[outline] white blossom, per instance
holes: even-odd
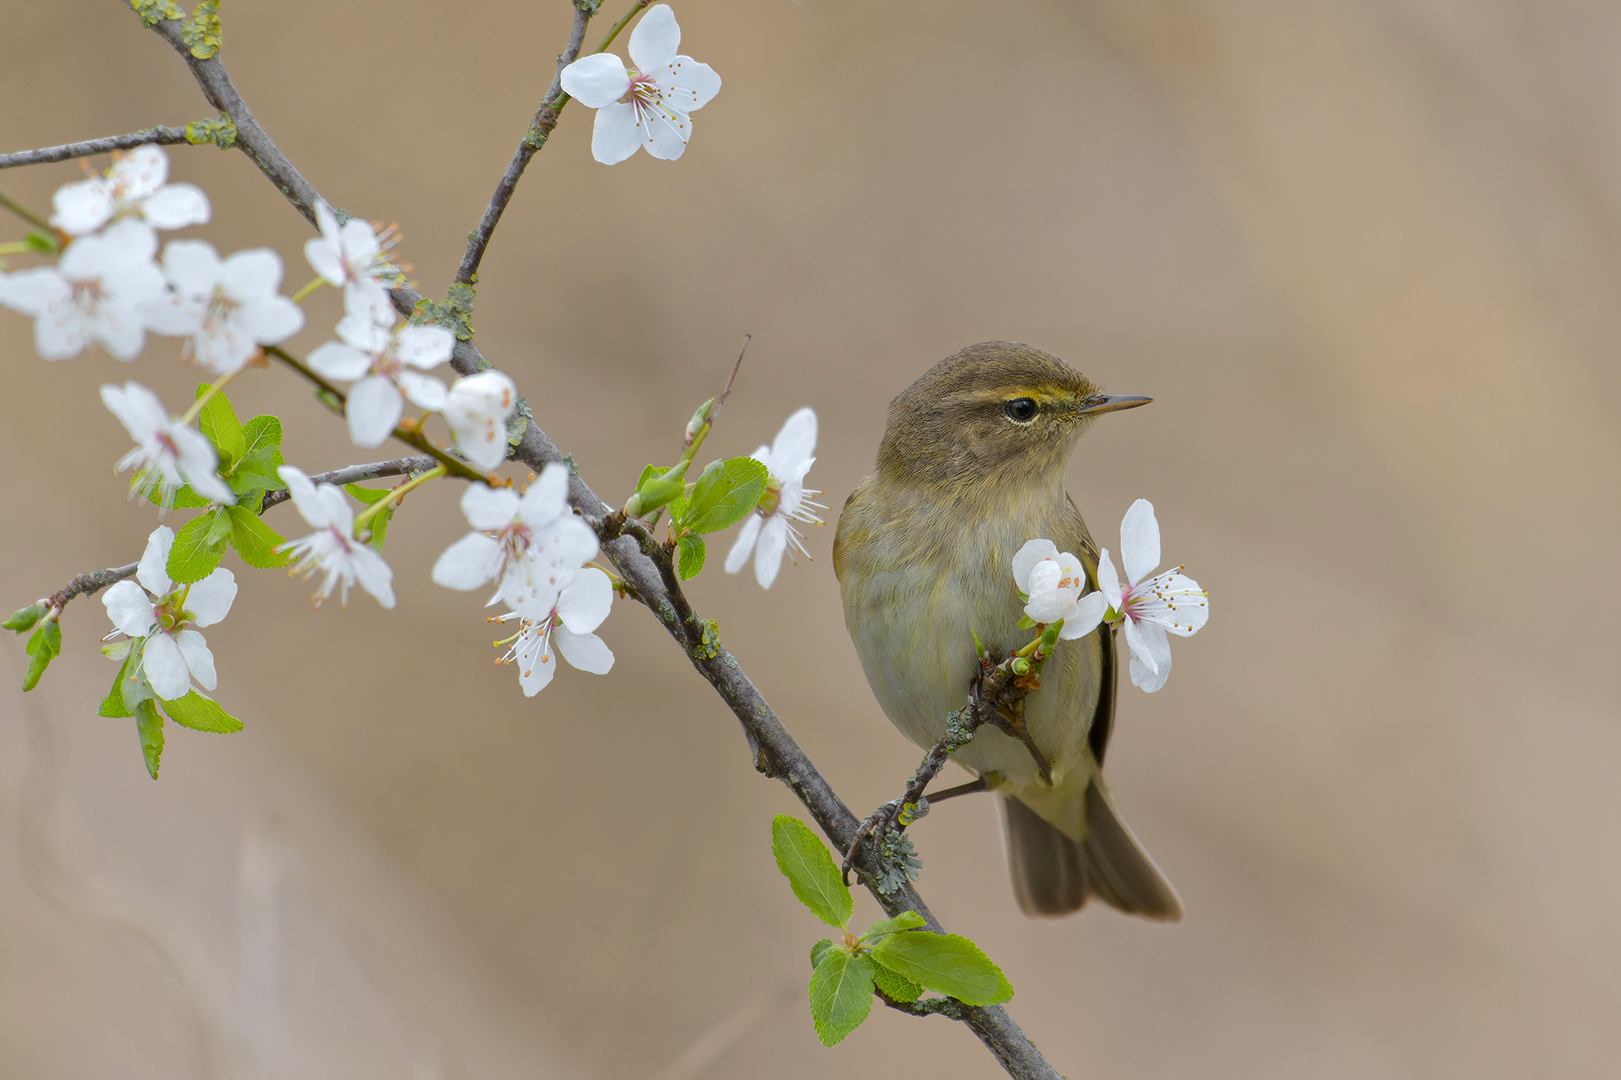
[[[308,261],[318,275],[332,285],[344,289],[346,311],[367,311],[375,322],[382,322],[393,312],[387,289],[404,281],[401,274],[388,257],[385,244],[369,223],[353,217],[340,227],[335,212],[323,201],[317,201],[315,209],[320,235],[307,241],[304,250]]]
[[[1029,597],[1024,613],[1037,624],[1049,624],[1063,620],[1064,624],[1058,635],[1061,639],[1072,640],[1092,632],[1101,622],[1108,604],[1100,591],[1086,593],[1087,579],[1084,565],[1074,553],[1060,552],[1051,540],[1033,539],[1021,547],[1012,560],[1012,569],[1018,589]]]
[[[1097,574],[1098,584],[1109,604],[1108,620],[1123,624],[1131,655],[1131,681],[1145,691],[1154,692],[1165,684],[1172,665],[1167,633],[1189,636],[1205,625],[1208,618],[1208,593],[1183,573],[1181,566],[1149,578],[1161,559],[1159,528],[1150,502],[1139,499],[1128,509],[1121,526],[1121,554],[1127,582],[1122,586],[1107,549],[1102,550]]]
[[[263,345],[280,343],[299,331],[305,322],[302,310],[278,292],[282,276],[281,256],[269,248],[240,251],[223,260],[209,243],[195,240],[176,240],[164,247],[163,272],[171,291],[142,305],[141,310],[149,329],[162,334],[189,338],[185,350],[203,367],[216,375],[240,370]]]
[[[166,184],[169,163],[165,152],[154,145],[145,145],[114,156],[113,164],[105,174],[59,188],[52,198],[56,213],[50,219],[52,225],[71,235],[91,234],[114,219],[137,219],[147,227],[170,230],[210,221],[209,200],[200,188],[186,183]]]
[[[137,473],[132,492],[160,506],[168,506],[175,491],[184,483],[199,495],[216,503],[233,504],[236,498],[227,484],[217,475],[218,461],[216,449],[199,431],[172,418],[155,392],[131,380],[122,387],[105,383],[99,391],[104,404],[124,426],[137,445],[116,463],[115,473],[134,467]]]
[[[141,305],[163,294],[163,276],[153,261],[156,250],[156,233],[137,221],[121,221],[98,235],[81,237],[68,245],[56,266],[41,266],[13,273],[0,282],[0,303],[35,319],[35,348],[45,360],[73,358],[94,341],[119,360],[133,360],[144,348],[145,328]]]
[[[450,331],[438,326],[408,324],[393,330],[396,317],[392,310],[382,311],[383,319],[376,318],[377,313],[351,308],[336,328],[341,341],[329,341],[310,353],[307,362],[312,369],[331,380],[357,380],[346,396],[345,412],[352,440],[357,446],[376,447],[384,443],[400,421],[406,398],[425,410],[444,410],[448,393],[442,380],[421,373],[448,361],[456,341]]]
[[[534,696],[550,682],[557,668],[552,646],[576,669],[603,675],[611,669],[615,657],[603,641],[594,633],[610,612],[614,591],[606,573],[593,567],[577,570],[566,577],[554,599],[541,604],[523,604],[497,621],[505,622],[515,618],[520,620],[519,634],[503,643],[511,646],[500,662],[518,664],[520,683],[526,696]]]
[[[571,511],[567,500],[569,471],[565,464],[549,464],[520,498],[510,489],[471,483],[462,496],[461,507],[474,530],[453,544],[437,559],[431,578],[441,586],[468,591],[494,580],[499,583],[491,604],[503,599],[510,607],[552,605],[565,578],[598,554],[598,541],[593,531]]]
[[[791,522],[823,524],[814,511],[827,508],[811,499],[821,491],[804,487],[804,478],[815,461],[814,452],[817,435],[817,417],[808,406],[794,413],[785,423],[771,446],[761,446],[751,456],[766,466],[769,481],[758,507],[743,521],[740,533],[724,563],[727,573],[739,573],[752,551],[755,555],[755,575],[762,588],[771,588],[785,554],[792,558],[795,551],[810,557],[803,544],[803,536]]]
[[[140,644],[144,674],[158,698],[167,701],[182,698],[189,692],[192,679],[209,692],[216,688],[217,680],[213,657],[199,629],[222,621],[230,609],[237,591],[232,572],[220,567],[196,583],[177,585],[168,577],[167,564],[174,541],[174,532],[164,525],[151,533],[134,581],[123,580],[108,588],[102,600],[115,627],[133,639],[144,639]]]
[[[511,379],[497,371],[491,370],[458,379],[450,388],[442,413],[451,427],[461,451],[471,462],[488,471],[497,467],[507,457],[508,447],[506,420],[516,405],[517,390]]]
[[[318,571],[325,575],[313,599],[317,607],[340,585],[340,604],[346,607],[349,590],[356,583],[373,595],[384,608],[393,608],[392,570],[379,553],[368,544],[355,539],[353,512],[342,490],[329,483],[316,484],[297,467],[282,465],[277,473],[287,485],[296,508],[314,530],[312,534],[278,546],[273,550],[291,552],[292,571],[307,579]]]
[[[721,79],[709,66],[677,53],[681,33],[668,4],[651,6],[631,34],[629,52],[635,67],[629,69],[612,53],[598,53],[576,60],[561,72],[561,89],[597,112],[591,150],[597,161],[611,165],[627,159],[643,146],[655,158],[673,160],[681,157],[691,136],[690,114],[711,101],[721,86]]]

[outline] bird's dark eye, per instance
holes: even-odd
[[[1018,423],[1027,423],[1034,419],[1038,412],[1038,405],[1033,399],[1025,397],[1008,400],[1005,406],[1005,413],[1012,420]]]

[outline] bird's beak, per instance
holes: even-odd
[[[1083,400],[1077,411],[1077,415],[1088,417],[1110,412],[1138,407],[1154,401],[1148,396],[1100,394]]]

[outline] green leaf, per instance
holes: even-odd
[[[193,689],[180,699],[162,701],[163,708],[169,717],[181,725],[195,730],[214,733],[229,734],[241,731],[244,725],[238,720],[227,713],[216,702]]]
[[[285,542],[284,538],[268,526],[253,511],[241,506],[223,508],[231,525],[230,542],[244,563],[254,568],[278,568],[286,565],[286,557],[273,549]]]
[[[681,579],[688,580],[697,576],[704,566],[706,555],[706,546],[703,537],[695,533],[686,533],[681,536],[678,542],[678,568]]]
[[[193,57],[206,60],[216,56],[222,46],[222,29],[219,17],[219,0],[202,0],[190,17],[181,27],[182,40],[188,46]]]
[[[281,450],[283,433],[280,420],[272,414],[252,417],[243,426],[245,451],[230,477],[231,487],[241,496],[255,490],[272,491],[283,489],[286,485],[277,474],[276,469],[285,463]]]
[[[876,967],[869,958],[853,956],[841,948],[833,947],[825,952],[812,976],[809,987],[809,1003],[817,1034],[823,1045],[832,1046],[841,1041],[867,1018],[871,1011]]]
[[[382,509],[365,524],[371,531],[370,544],[381,551],[388,527],[398,505]],[[364,487],[358,484],[346,484],[344,490],[369,507],[388,497],[393,489],[376,489]]]
[[[644,471],[635,493],[627,503],[626,510],[630,516],[640,516],[661,508],[685,493],[685,482],[681,473],[671,475],[672,470],[649,466]]]
[[[25,652],[31,659],[24,678],[23,689],[26,693],[35,688],[47,667],[61,651],[61,631],[59,622],[50,620],[37,627],[25,647]]]
[[[1013,990],[1001,971],[973,942],[957,934],[941,935],[925,931],[913,931],[886,936],[874,947],[872,955],[881,965],[910,979],[926,989],[947,995],[970,1005],[987,1005],[1008,1001],[1013,995]]]
[[[198,495],[188,486],[183,486],[177,490],[171,503],[171,508],[201,508],[211,505],[210,501]]]
[[[97,711],[98,716],[117,718],[134,716],[131,710],[126,704],[123,697],[123,684],[125,680],[125,665],[120,665],[111,689]]]
[[[141,638],[126,660],[121,673],[123,680],[121,684],[120,695],[125,707],[130,710],[136,710],[142,702],[155,700],[156,696],[151,687],[142,667],[142,651],[146,640]]]
[[[135,706],[134,710],[142,752],[148,772],[155,781],[158,777],[160,759],[164,747],[163,716],[157,711],[155,699],[148,699]]]
[[[46,614],[47,609],[39,605],[31,605],[16,611],[10,618],[0,624],[4,629],[13,631],[20,634],[33,628],[38,621]]]
[[[804,823],[788,815],[778,814],[772,822],[773,850],[779,870],[787,877],[796,896],[821,920],[836,928],[843,928],[853,912],[853,899],[825,845]]]
[[[866,943],[873,942],[884,936],[902,931],[916,929],[926,925],[925,918],[915,911],[905,911],[895,918],[873,922],[861,936],[861,942]]]
[[[833,940],[824,938],[819,940],[812,946],[811,953],[811,961],[813,969],[818,966],[828,950],[834,946]]]
[[[710,533],[722,530],[742,520],[757,506],[764,491],[768,476],[764,465],[751,457],[734,457],[704,471],[698,480],[690,497],[690,512],[683,524],[697,533]]]
[[[890,998],[898,1002],[907,1003],[915,1001],[923,995],[924,988],[905,976],[875,963],[875,981],[877,989]]]
[[[231,535],[231,517],[217,510],[192,518],[176,535],[166,567],[169,576],[175,583],[188,583],[198,581],[207,576],[218,566],[224,551],[224,540]],[[224,536],[215,537],[223,529]]]
[[[246,454],[245,430],[236,416],[226,395],[222,392],[214,395],[202,408],[198,418],[199,429],[215,446],[219,453],[221,475],[228,475],[236,462],[240,461]],[[197,398],[201,399],[209,389],[208,384],[200,384],[197,390]]]

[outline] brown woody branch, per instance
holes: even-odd
[[[52,163],[137,147],[146,144],[171,145],[188,142],[184,128],[166,128],[161,126],[143,131],[28,151],[0,155],[0,169],[29,165]]]
[[[701,619],[687,601],[667,551],[637,522],[627,521],[593,492],[571,463],[570,500],[577,512],[597,530],[604,552],[628,585],[684,650],[697,671],[714,688],[741,723],[757,770],[788,785],[839,851],[850,849],[860,824],[812,762],[718,636],[715,624]],[[253,118],[218,59],[197,60],[180,39],[179,22],[165,21],[155,28],[183,57],[210,103],[229,117],[238,129],[237,144],[312,224],[318,195]],[[1061,1080],[1056,1072],[1001,1006],[961,1007],[961,1017],[1009,1074],[1021,1080]],[[510,456],[538,473],[547,464],[565,462],[564,454],[531,417]],[[871,891],[890,917],[909,910],[924,916],[929,928],[942,933],[942,927],[909,883],[886,895]],[[472,341],[459,341],[450,363],[466,376],[489,366]],[[408,315],[422,297],[409,286],[391,291],[396,308]],[[860,852],[855,865],[872,887],[879,869],[875,855]]]

